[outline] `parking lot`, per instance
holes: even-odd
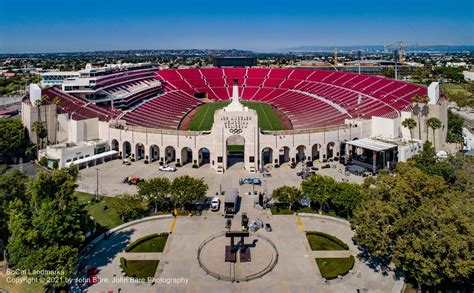
[[[192,168],[191,163],[179,168],[174,172],[165,172],[159,171],[159,163],[144,164],[143,161],[133,162],[129,165],[123,165],[121,160],[114,160],[97,166],[81,170],[78,182],[79,185],[77,190],[85,192],[94,193],[97,187],[97,173],[98,177],[99,194],[110,196],[115,196],[125,192],[132,193],[136,193],[136,186],[123,183],[124,178],[130,176],[136,176],[146,179],[158,177],[167,177],[171,179],[183,175],[187,175],[204,179],[209,186],[209,196],[213,195],[221,190],[225,190],[232,187],[239,187],[239,191],[244,193],[253,191],[271,193],[273,189],[285,185],[299,186],[302,180],[296,173],[302,171],[302,165],[298,164],[295,169],[291,169],[287,163],[278,168],[273,168],[269,169],[270,176],[264,176],[261,173],[257,174],[250,173],[243,169],[242,164],[238,163],[234,165],[223,174],[218,174],[207,165],[197,168]],[[350,182],[362,182],[364,178],[350,174],[346,177],[344,170],[344,166],[335,162],[330,164],[332,168],[322,169],[321,166],[326,164],[315,164],[319,169],[316,173],[330,176],[339,181],[346,180]],[[239,186],[239,180],[248,177],[260,177],[262,182],[261,186],[254,186],[247,184]]]

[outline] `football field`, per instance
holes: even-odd
[[[188,130],[195,131],[205,131],[210,130],[213,124],[214,120],[214,114],[216,110],[221,109],[229,104],[231,102],[215,102],[213,103],[207,103],[199,107],[196,114],[191,121],[189,125]],[[263,103],[242,101],[243,105],[248,107],[257,111],[259,127],[263,130],[282,130],[282,124],[279,118],[270,105]]]

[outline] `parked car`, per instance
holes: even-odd
[[[252,231],[256,231],[261,228],[263,227],[263,222],[262,220],[257,218],[257,219],[252,222],[249,226],[249,227],[251,230]]]
[[[256,178],[243,178],[239,180],[239,184],[241,185],[246,184],[250,184],[261,185],[261,179],[258,177],[254,177]]]
[[[321,165],[321,169],[326,169],[331,168],[330,164],[326,164],[322,166]]]
[[[122,182],[127,184],[130,185],[137,185],[139,183],[144,181],[144,179],[136,176],[128,176],[130,177],[125,177]]]
[[[177,170],[176,167],[167,165],[163,165],[165,166],[161,166],[159,169],[159,171],[166,172],[175,172]]]
[[[130,158],[125,158],[127,159],[123,159],[122,164],[125,165],[131,165],[131,163]]]
[[[220,207],[220,199],[218,197],[214,197],[211,202],[211,211],[218,211]]]
[[[317,171],[320,169],[314,166],[310,168],[312,169],[310,170]]]
[[[268,232],[272,232],[272,228],[270,224],[268,223],[266,223],[265,226],[265,230]]]

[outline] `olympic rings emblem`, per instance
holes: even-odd
[[[242,129],[237,129],[233,128],[235,129],[230,129],[229,132],[233,134],[238,134],[242,133]]]

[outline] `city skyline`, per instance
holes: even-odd
[[[76,3],[65,3],[57,0],[38,2],[30,0],[22,1],[0,0],[0,53],[59,52],[146,49],[208,49],[212,48],[252,50],[258,52],[270,52],[291,47],[308,46],[370,46],[396,43],[401,40],[411,42],[462,45],[474,44],[472,33],[474,29],[473,2],[465,0],[447,3],[438,0],[409,2],[405,0],[387,3],[372,0],[355,3],[344,0],[334,4],[317,1],[299,1],[289,4],[284,1],[242,1],[237,4],[206,1],[197,4],[191,1],[182,1],[178,3],[165,3],[161,1],[143,1],[135,3],[126,0],[98,2],[87,0]]]

